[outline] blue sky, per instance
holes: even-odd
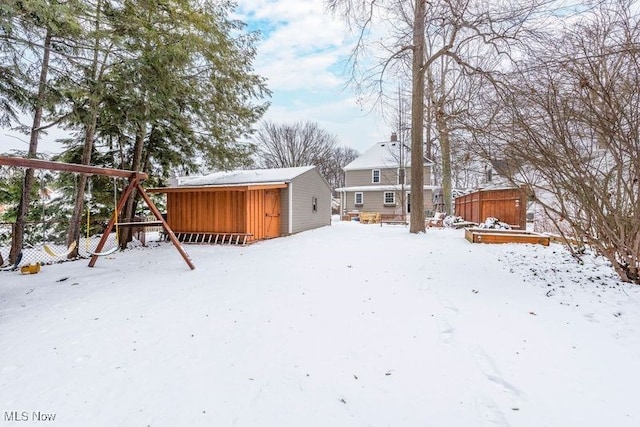
[[[272,92],[271,106],[264,118],[277,123],[292,123],[298,121],[314,121],[323,129],[337,136],[340,144],[350,147],[362,152],[375,142],[388,139],[391,129],[377,113],[369,113],[372,105],[359,105],[352,91],[345,84],[348,78],[345,72],[345,60],[352,47],[346,41],[346,27],[340,19],[329,14],[325,9],[323,0],[239,0],[236,17],[246,23],[250,30],[259,30],[261,34],[254,71],[268,79],[268,85]]]

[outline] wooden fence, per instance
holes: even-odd
[[[464,218],[464,220],[479,224],[485,221],[489,217],[493,217],[510,225],[515,228],[526,229],[526,214],[527,198],[524,192],[517,188],[510,188],[506,189],[491,189],[481,190],[455,198],[455,215]]]

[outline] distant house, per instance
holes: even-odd
[[[327,225],[331,223],[331,189],[326,181],[314,166],[303,167],[219,172],[199,177],[185,177],[177,179],[177,185],[170,187],[150,189],[149,192],[167,193],[167,222],[180,240],[190,242],[208,241],[210,236],[232,234],[247,236],[247,241],[267,239],[291,234]]]
[[[515,176],[518,174],[518,167],[511,161],[500,159],[491,159],[488,164],[485,164],[484,171],[484,182],[480,183],[479,187],[484,188],[493,187],[498,188],[502,187],[506,188],[515,187],[511,180]]]
[[[398,141],[395,132],[388,141],[376,143],[359,157],[344,167],[345,175],[345,187],[336,189],[340,196],[343,216],[356,212],[376,212],[386,215],[395,215],[410,214],[412,209],[410,202],[411,151],[408,147]],[[421,166],[424,171],[424,206],[421,208],[428,212],[433,210],[433,197],[432,192],[436,187],[431,185],[431,171],[433,162],[425,157]]]

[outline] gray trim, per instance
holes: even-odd
[[[289,211],[288,220],[288,234],[292,234],[293,230],[293,182],[288,183],[288,213]]]

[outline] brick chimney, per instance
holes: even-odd
[[[397,142],[397,136],[396,132],[392,132],[391,134],[390,141],[393,142]]]

